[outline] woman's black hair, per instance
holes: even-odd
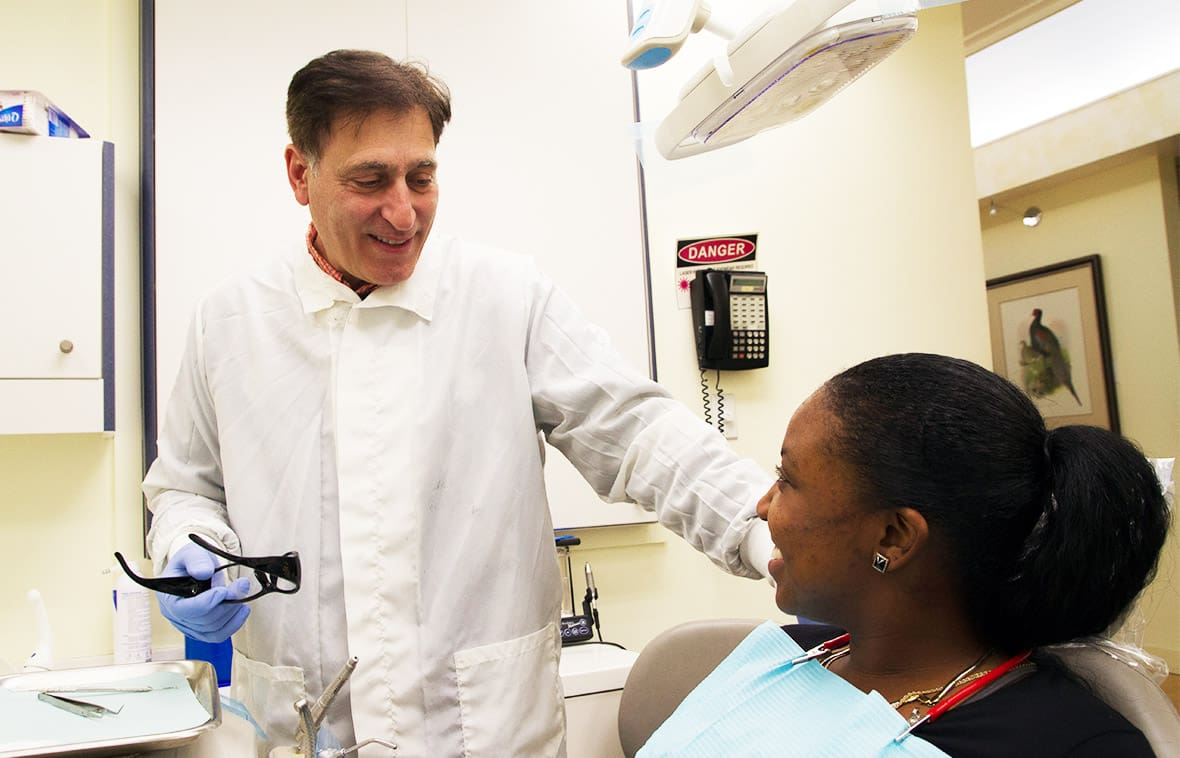
[[[1152,466],[1131,441],[1097,426],[1066,426],[1049,431],[1033,402],[1013,384],[976,364],[943,356],[916,353],[887,356],[862,363],[835,376],[823,386],[823,401],[836,418],[833,452],[854,466],[865,501],[883,507],[912,507],[924,514],[934,539],[942,544],[962,587],[965,604],[980,635],[1004,651],[1014,651],[1104,632],[1123,614],[1154,574],[1169,522],[1168,508]]]

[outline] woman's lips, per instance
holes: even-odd
[[[770,560],[768,563],[768,572],[772,578],[777,578],[778,572],[782,569],[785,564],[781,551],[777,546],[772,551]]]

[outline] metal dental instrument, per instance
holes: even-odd
[[[598,592],[595,583],[590,563],[586,562],[584,565],[584,570],[587,588],[583,601],[583,614],[591,618],[598,635],[600,643],[602,639],[598,610],[597,606]]]
[[[95,687],[61,688],[37,690],[48,694],[58,695],[66,693],[76,694],[99,695],[122,693],[140,693],[153,691],[163,689],[177,689],[177,687],[155,687],[144,686],[140,687]]]
[[[291,551],[278,556],[250,557],[238,556],[218,548],[196,534],[189,533],[190,540],[215,555],[228,560],[225,564],[214,568],[215,573],[236,564],[252,569],[255,577],[262,589],[258,592],[245,598],[224,600],[227,603],[244,603],[274,592],[291,595],[299,590],[301,582],[301,563],[297,552]],[[211,588],[211,579],[199,580],[189,576],[178,576],[147,578],[139,576],[131,571],[121,553],[115,551],[114,556],[128,577],[138,584],[154,591],[184,597],[193,597]]]
[[[298,753],[309,758],[341,758],[346,755],[357,752],[362,748],[369,745],[380,745],[396,751],[399,747],[391,741],[379,738],[368,738],[351,747],[343,748],[328,748],[316,753],[316,744],[319,731],[326,712],[352,674],[356,667],[358,659],[354,655],[347,662],[314,704],[309,704],[306,698],[301,698],[293,704],[299,718],[296,739],[296,749]]]
[[[312,707],[311,712],[317,726],[321,723],[327,709],[335,699],[343,685],[348,681],[356,667],[358,659],[355,655],[349,659],[341,670]]]
[[[315,756],[316,739],[327,710],[334,701],[344,684],[348,681],[356,667],[358,659],[353,655],[344,665],[341,670],[325,689],[318,700],[313,704],[309,704],[305,697],[293,703],[299,718],[296,741],[299,751],[306,756]]]
[[[298,750],[301,754],[310,758],[314,756],[318,732],[318,727],[311,715],[311,709],[306,698],[302,698],[293,703],[299,718],[299,722],[297,730],[297,744]]]
[[[88,718],[100,718],[106,714],[116,715],[121,711],[122,706],[117,709],[112,709],[99,704],[53,694],[48,692],[38,692],[38,700],[71,713]]]
[[[381,745],[395,751],[399,748],[395,743],[378,738],[368,738],[349,748],[331,749],[322,750],[316,758],[341,758],[347,754],[357,752],[362,748],[372,744]]]

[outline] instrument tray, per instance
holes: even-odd
[[[14,710],[0,711],[0,726],[0,758],[16,758],[20,756],[110,756],[175,748],[193,741],[221,724],[221,708],[214,667],[208,661],[178,660],[86,668],[23,673],[0,677],[0,703],[12,704],[27,691],[63,690],[110,687],[123,682],[165,677],[178,682],[181,675],[207,717],[202,723],[148,734],[143,722],[128,721],[126,729],[117,728],[114,716],[101,737],[79,738],[70,729],[53,731],[55,739],[13,739],[14,732],[19,733],[22,723],[11,723],[18,719]],[[188,697],[172,685],[170,696]],[[86,726],[86,718],[62,712],[65,717],[82,718],[81,725]],[[147,692],[133,697],[150,698],[155,693]],[[188,705],[201,717],[190,700]],[[86,699],[86,695],[79,693],[76,697]]]

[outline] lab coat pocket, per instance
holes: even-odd
[[[491,756],[524,756],[547,757],[564,755],[564,712],[558,676],[558,636],[555,623],[550,623],[538,631],[513,640],[460,651],[454,655],[465,756],[484,758]]]
[[[248,658],[235,649],[233,657],[231,676],[231,697],[240,702],[267,735],[266,743],[256,739],[256,752],[259,757],[266,756],[271,748],[278,746],[292,746],[296,744],[296,723],[294,703],[307,695],[302,668],[292,666],[274,666]]]

